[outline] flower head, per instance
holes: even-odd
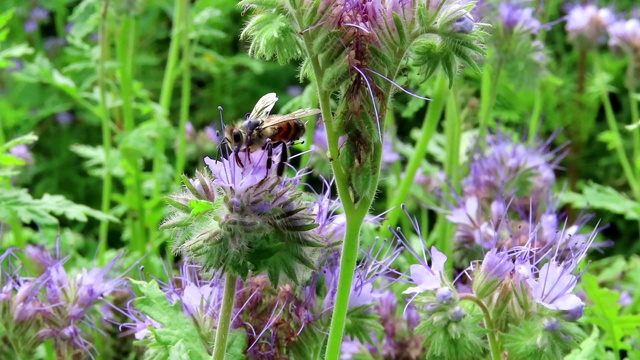
[[[516,3],[504,2],[499,5],[499,14],[501,22],[506,30],[510,32],[519,32],[537,34],[541,26],[540,20],[539,22],[533,15],[534,8],[523,8]]]
[[[315,205],[299,188],[300,174],[293,177],[279,177],[269,164],[278,163],[281,146],[271,151],[235,152],[226,159],[215,160],[207,157],[205,161],[211,173],[197,173],[196,178],[185,183],[186,189],[182,193],[172,195],[170,202],[175,211],[162,226],[173,230],[176,235],[175,250],[184,253],[207,268],[219,269],[246,278],[250,270],[259,273],[266,270],[272,282],[276,285],[282,275],[296,282],[303,268],[313,268],[313,261],[319,254],[314,248],[333,245],[324,241],[314,229],[318,227],[314,211]]]
[[[569,10],[567,17],[567,22],[565,28],[569,35],[569,40],[578,45],[588,47],[605,43],[607,35],[607,28],[614,20],[613,12],[608,8],[599,8],[592,4],[585,5],[576,5]]]

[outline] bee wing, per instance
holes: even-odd
[[[303,118],[321,113],[320,109],[304,108],[306,109],[301,109],[288,114],[278,115],[274,115],[267,117],[264,121],[263,127],[274,125],[278,123],[297,119],[301,119]]]
[[[267,117],[277,101],[279,100],[275,93],[268,93],[259,99],[252,111],[248,119],[262,119]]]

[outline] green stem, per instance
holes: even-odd
[[[487,132],[487,128],[492,115],[492,109],[495,103],[497,95],[497,87],[500,76],[503,63],[503,58],[498,54],[498,61],[494,69],[485,68],[482,79],[481,100],[481,106],[479,118],[479,135],[481,139],[485,139]]]
[[[637,180],[630,162],[623,146],[622,139],[611,103],[609,97],[608,89],[604,89],[601,93],[601,99],[605,112],[605,116],[610,130],[615,136],[613,143],[620,163],[627,181],[631,189],[635,199],[640,199],[640,185]],[[596,60],[598,71],[601,71],[600,62],[597,56]]]
[[[534,103],[532,111],[529,122],[528,137],[528,144],[533,145],[535,141],[537,135],[540,130],[541,115],[543,98],[542,91],[542,84],[538,83],[535,94]]]
[[[459,193],[459,187],[461,174],[460,171],[460,147],[462,132],[462,122],[460,116],[455,83],[446,101],[444,128],[446,141],[445,149],[446,157],[444,167],[445,174],[453,187],[451,190]],[[453,259],[453,242],[451,237],[453,226],[444,216],[440,216],[441,235],[436,242],[436,247],[446,255],[449,259]],[[451,277],[453,273],[453,261],[446,262],[447,271]]]
[[[160,97],[160,106],[164,113],[164,117],[156,119],[162,128],[170,115],[170,108],[174,84],[177,76],[177,65],[180,46],[182,38],[181,34],[185,29],[182,23],[184,19],[183,12],[183,0],[175,0],[174,5],[175,12],[174,13],[171,39],[162,85]],[[157,139],[155,152],[153,160],[154,188],[154,199],[160,198],[162,193],[164,176],[162,174],[165,161],[165,152],[166,140],[161,136]],[[155,223],[150,226],[154,227]]]
[[[627,71],[627,82],[629,101],[631,119],[630,120],[630,124],[634,124],[640,121],[640,118],[638,110],[638,101],[636,95],[637,84],[635,80],[634,69],[635,59],[630,62]],[[636,168],[634,169],[636,178],[640,178],[640,129],[635,128],[630,132],[632,133],[633,155],[633,163]]]
[[[225,360],[225,355],[227,342],[236,294],[237,280],[237,276],[227,273],[225,282],[223,299],[215,339],[214,348],[212,356],[212,360]]]
[[[436,129],[439,122],[446,103],[447,95],[449,90],[447,80],[445,76],[439,75],[435,81],[435,91],[432,97],[434,99],[429,103],[418,141],[415,146],[413,155],[409,161],[404,175],[398,189],[397,193],[391,197],[393,199],[389,207],[390,211],[387,219],[382,227],[380,238],[389,238],[391,234],[389,227],[394,228],[398,222],[398,219],[403,212],[400,206],[406,199],[414,182],[415,176],[423,161],[426,155],[429,143]]]
[[[189,6],[190,8],[190,0],[184,0],[180,3],[183,8],[181,11],[183,32],[181,30],[182,46],[182,88],[180,112],[180,117],[178,143],[175,177],[176,183],[180,184],[182,175],[185,167],[186,133],[186,124],[189,117],[189,113],[191,89],[191,81],[190,62],[191,58],[190,49],[189,29],[190,15]]]
[[[483,312],[485,325],[487,329],[487,334],[489,341],[490,349],[492,360],[501,360],[500,350],[500,346],[495,333],[493,321],[489,310],[484,302],[473,295],[468,293],[459,294],[460,300],[465,300],[470,301],[476,304],[481,310]]]
[[[98,80],[100,95],[100,107],[102,130],[102,140],[105,158],[104,165],[101,211],[106,214],[110,211],[110,204],[112,181],[111,171],[110,173],[111,134],[109,111],[107,107],[105,77],[106,79],[105,68],[106,59],[109,57],[109,42],[108,33],[106,30],[107,13],[110,1],[106,1],[103,8],[100,25],[100,54],[98,66]],[[106,264],[105,254],[107,249],[107,239],[109,223],[108,220],[101,220],[99,230],[99,241],[97,258],[99,264]]]
[[[135,128],[135,123],[133,107],[133,67],[135,55],[136,22],[133,14],[127,14],[122,18],[121,33],[125,41],[120,41],[117,48],[120,67],[120,75],[123,119],[125,132],[131,133]],[[144,204],[145,200],[142,188],[142,177],[138,155],[133,151],[122,149],[129,166],[129,170],[130,174],[133,179],[133,184],[127,191],[133,202],[134,216],[131,242],[133,250],[144,255],[148,240],[145,234],[145,211]],[[152,243],[149,248],[155,249]]]

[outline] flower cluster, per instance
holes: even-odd
[[[549,142],[533,146],[527,146],[516,142],[502,133],[487,139],[485,149],[477,149],[469,164],[470,174],[462,180],[462,195],[456,195],[457,203],[452,206],[446,218],[456,225],[456,264],[466,264],[473,259],[473,253],[468,250],[478,247],[487,250],[494,248],[512,248],[526,245],[534,235],[535,242],[532,246],[542,249],[557,246],[565,253],[573,248],[582,246],[587,237],[578,233],[590,216],[581,215],[570,227],[566,223],[566,216],[558,211],[559,200],[553,192],[555,181],[554,171],[563,155],[560,148],[554,151],[548,151]]]
[[[4,335],[9,338],[16,356],[23,358],[31,358],[37,346],[47,339],[52,339],[58,356],[64,358],[72,358],[84,353],[92,357],[95,350],[93,343],[88,339],[91,329],[98,332],[95,322],[97,312],[96,305],[109,295],[125,292],[124,279],[120,276],[115,275],[119,256],[101,268],[83,269],[77,274],[69,274],[63,266],[67,259],[62,259],[52,255],[40,246],[27,246],[24,254],[30,261],[31,268],[36,267],[41,269],[42,273],[36,277],[23,276],[24,269],[15,268],[14,262],[18,259],[15,249],[10,249],[0,257],[3,267],[2,288],[0,296],[0,309],[2,326],[5,331]]]
[[[416,221],[409,216],[423,248],[417,251],[410,247],[410,241],[400,229],[393,231],[396,238],[417,260],[419,264],[411,265],[410,286],[404,293],[412,296],[410,301],[416,304],[422,320],[416,331],[423,335],[429,345],[427,356],[445,358],[479,358],[480,354],[490,351],[495,355],[504,351],[517,358],[534,354],[541,357],[560,358],[574,348],[583,335],[574,322],[582,316],[585,303],[573,292],[581,275],[577,271],[578,264],[582,261],[597,235],[596,230],[582,243],[568,251],[559,243],[543,248],[538,247],[536,237],[533,233],[524,245],[508,248],[494,247],[472,263],[456,281],[451,281],[445,269],[448,258],[434,246],[429,251]],[[485,318],[484,327],[478,324],[481,317]],[[484,334],[488,334],[489,341],[483,340]],[[526,332],[518,330],[525,328]],[[429,264],[427,254],[431,260]]]
[[[215,160],[207,157],[205,161],[211,171],[197,172],[195,179],[185,181],[185,190],[181,193],[172,195],[168,200],[174,211],[162,226],[174,231],[174,251],[182,253],[207,268],[217,269],[246,278],[249,272],[258,273],[267,270],[270,280],[276,285],[282,275],[296,282],[303,268],[313,268],[314,261],[318,255],[318,248],[333,245],[314,231],[318,226],[314,210],[315,202],[309,200],[299,188],[302,172],[293,177],[280,177],[270,165],[279,162],[281,146],[271,151],[235,152],[226,159]]]
[[[307,354],[311,351],[320,351],[324,340],[315,335],[328,329],[332,305],[336,291],[339,254],[328,250],[319,260],[317,270],[312,272],[297,285],[288,283],[275,286],[264,273],[250,276],[245,280],[238,280],[231,326],[234,331],[241,331],[246,337],[246,345],[242,352],[250,359],[278,359],[291,354]],[[207,275],[200,266],[184,261],[178,276],[169,275],[169,282],[159,282],[168,304],[181,304],[183,313],[197,330],[202,345],[207,349],[213,341],[213,337],[220,314],[224,283],[224,276],[219,272]],[[395,321],[395,307],[385,312],[381,310],[382,302],[373,312],[371,305],[394,294],[378,286],[392,284],[390,265],[401,252],[401,248],[380,246],[382,250],[365,252],[361,263],[357,269],[353,289],[355,295],[350,305],[354,322],[367,331],[372,322],[371,313],[387,316],[390,325]],[[130,321],[119,324],[126,334],[134,334],[136,339],[152,343],[157,329],[171,328],[175,323],[162,323],[151,314],[145,313],[133,306],[133,300],[124,314]],[[412,327],[415,327],[415,316],[412,316]],[[398,328],[398,333],[402,324],[397,324]]]

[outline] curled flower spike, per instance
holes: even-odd
[[[314,229],[318,227],[313,203],[299,188],[301,173],[291,178],[278,176],[268,165],[269,160],[278,162],[280,146],[271,152],[259,150],[234,154],[228,159],[215,160],[205,157],[210,173],[196,173],[196,179],[184,181],[186,188],[182,193],[173,195],[168,199],[174,210],[164,224],[164,228],[172,229],[175,235],[174,251],[183,253],[207,268],[217,269],[246,278],[250,270],[257,273],[267,270],[271,282],[277,284],[282,276],[298,282],[299,272],[305,267],[312,269],[316,255],[312,248],[328,246]],[[238,154],[242,163],[235,158]]]

